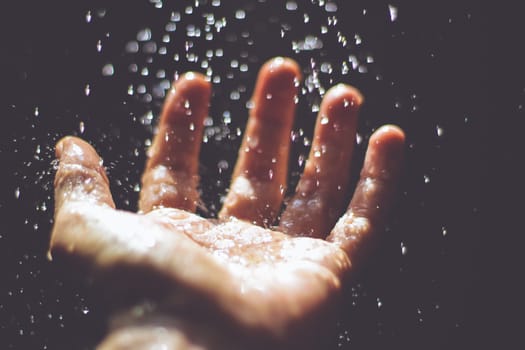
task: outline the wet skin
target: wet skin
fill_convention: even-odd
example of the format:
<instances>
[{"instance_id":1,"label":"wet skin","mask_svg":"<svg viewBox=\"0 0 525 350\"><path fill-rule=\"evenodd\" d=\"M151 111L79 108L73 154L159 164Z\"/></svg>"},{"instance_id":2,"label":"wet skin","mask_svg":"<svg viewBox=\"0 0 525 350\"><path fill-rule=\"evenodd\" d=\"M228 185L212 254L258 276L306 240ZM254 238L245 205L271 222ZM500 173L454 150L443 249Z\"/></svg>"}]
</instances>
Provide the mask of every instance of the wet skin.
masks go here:
<instances>
[{"instance_id":1,"label":"wet skin","mask_svg":"<svg viewBox=\"0 0 525 350\"><path fill-rule=\"evenodd\" d=\"M358 111L364 99L355 88L342 84L332 87L324 96L318 117L310 153L304 171L293 196L287 200L277 227L271 226L278 218L286 189L290 140L301 70L292 59L277 58L263 64L252 97L253 104L229 190L217 220L205 219L194 214L199 197L198 160L203 129L203 120L207 116L211 87L205 76L189 72L178 79L166 99L142 179L138 214L116 210L101 159L89 144L77 137L65 137L56 144L56 154L59 164L55 180L55 218L50 248L53 257L79 263L94 275L95 281L120 308L113 320L113 329L100 345L100 349L140 349L162 344L167 349L212 349L259 348L319 348L319 340L326 336L323 325L332 326L329 320L337 306L345 282L354 275L367 254L370 238L380 231L394 198L400 173L404 146L404 134L397 126L386 125L376 130L370 138L360 178L351 200L347 198ZM137 312L126 312L133 306L144 300L150 301Z\"/></svg>"}]
</instances>

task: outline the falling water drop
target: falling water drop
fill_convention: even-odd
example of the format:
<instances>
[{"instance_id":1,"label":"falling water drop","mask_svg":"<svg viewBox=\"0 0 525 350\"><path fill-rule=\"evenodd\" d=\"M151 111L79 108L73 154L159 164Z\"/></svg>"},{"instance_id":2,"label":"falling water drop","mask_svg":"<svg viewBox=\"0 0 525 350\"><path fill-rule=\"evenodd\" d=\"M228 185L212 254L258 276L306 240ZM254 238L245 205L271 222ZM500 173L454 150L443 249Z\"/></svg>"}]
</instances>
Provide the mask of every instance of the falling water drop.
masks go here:
<instances>
[{"instance_id":1,"label":"falling water drop","mask_svg":"<svg viewBox=\"0 0 525 350\"><path fill-rule=\"evenodd\" d=\"M114 70L114 66L110 63L104 65L102 69L102 75L105 76L113 76L115 72Z\"/></svg>"},{"instance_id":2,"label":"falling water drop","mask_svg":"<svg viewBox=\"0 0 525 350\"><path fill-rule=\"evenodd\" d=\"M396 21L398 16L398 8L394 6L389 4L388 6L389 10L390 18L392 22Z\"/></svg>"},{"instance_id":3,"label":"falling water drop","mask_svg":"<svg viewBox=\"0 0 525 350\"><path fill-rule=\"evenodd\" d=\"M439 137L443 136L444 132L444 128L438 125L436 125L436 133L438 137Z\"/></svg>"}]
</instances>

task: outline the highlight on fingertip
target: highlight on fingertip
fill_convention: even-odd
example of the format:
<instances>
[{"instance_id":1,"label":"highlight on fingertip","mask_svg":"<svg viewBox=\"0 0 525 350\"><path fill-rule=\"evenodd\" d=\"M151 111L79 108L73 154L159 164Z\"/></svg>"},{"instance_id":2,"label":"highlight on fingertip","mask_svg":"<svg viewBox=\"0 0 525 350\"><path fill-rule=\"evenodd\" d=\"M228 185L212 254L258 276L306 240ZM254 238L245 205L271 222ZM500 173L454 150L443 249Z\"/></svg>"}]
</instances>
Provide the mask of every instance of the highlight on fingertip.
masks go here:
<instances>
[{"instance_id":1,"label":"highlight on fingertip","mask_svg":"<svg viewBox=\"0 0 525 350\"><path fill-rule=\"evenodd\" d=\"M398 126L391 124L387 124L382 126L374 132L370 138L370 143L373 143L377 145L393 146L397 144L400 145L404 145L406 137L404 131Z\"/></svg>"},{"instance_id":2,"label":"highlight on fingertip","mask_svg":"<svg viewBox=\"0 0 525 350\"><path fill-rule=\"evenodd\" d=\"M357 88L346 84L340 83L330 88L325 94L323 100L323 104L328 106L330 108L342 108L342 111L346 110L355 111L359 110L364 101L364 97Z\"/></svg>"}]
</instances>

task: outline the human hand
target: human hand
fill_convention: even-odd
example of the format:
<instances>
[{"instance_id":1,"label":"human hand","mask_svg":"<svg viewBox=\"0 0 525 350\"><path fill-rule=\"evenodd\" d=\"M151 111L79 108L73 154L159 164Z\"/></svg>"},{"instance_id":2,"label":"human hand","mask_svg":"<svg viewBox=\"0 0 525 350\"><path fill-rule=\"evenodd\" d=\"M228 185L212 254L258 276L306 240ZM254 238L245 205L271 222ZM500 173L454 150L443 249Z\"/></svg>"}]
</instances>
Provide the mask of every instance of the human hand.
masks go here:
<instances>
[{"instance_id":1,"label":"human hand","mask_svg":"<svg viewBox=\"0 0 525 350\"><path fill-rule=\"evenodd\" d=\"M309 157L295 193L281 215L278 227L271 226L278 218L286 189L291 130L295 111L300 69L292 59L275 58L261 68L252 99L253 104L229 190L218 219L205 219L194 214L198 197L198 162L204 119L207 115L211 86L201 74L188 73L179 78L166 99L142 179L138 214L117 210L111 196L108 180L100 158L90 145L76 137L66 137L57 142L56 153L59 163L55 181L55 218L50 247L51 255L80 262L92 271L105 291L111 294L117 305L126 298L135 302L145 299L153 300L153 313L171 317L191 314L191 326L169 326L164 321L148 328L133 326L114 333L103 343L102 348L117 348L123 344L172 344L173 348L207 343L199 337L199 327L239 329L255 339L290 347L309 347L298 339L312 340L337 301L345 280L352 275L366 253L364 248L372 235L380 231L395 192L403 155L404 133L396 126L382 126L371 136L359 182L348 207L345 196L349 187L350 164L355 138L358 111L363 99L357 90L346 85L338 85L327 91L321 104ZM168 332L154 332L159 326Z\"/></svg>"}]
</instances>

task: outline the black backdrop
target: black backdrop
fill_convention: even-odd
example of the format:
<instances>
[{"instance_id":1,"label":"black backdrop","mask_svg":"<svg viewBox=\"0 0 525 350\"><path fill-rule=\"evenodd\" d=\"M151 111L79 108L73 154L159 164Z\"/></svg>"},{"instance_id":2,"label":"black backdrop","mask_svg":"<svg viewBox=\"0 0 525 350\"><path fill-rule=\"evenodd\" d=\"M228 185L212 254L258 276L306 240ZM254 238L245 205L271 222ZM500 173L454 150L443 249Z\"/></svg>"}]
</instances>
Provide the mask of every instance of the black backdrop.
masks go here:
<instances>
[{"instance_id":1,"label":"black backdrop","mask_svg":"<svg viewBox=\"0 0 525 350\"><path fill-rule=\"evenodd\" d=\"M367 99L361 116L354 168L358 170L369 134L382 123L396 123L407 132L407 160L399 200L379 248L347 299L347 316L339 323L341 349L399 348L452 349L482 344L480 301L476 283L482 274L476 260L480 243L480 178L483 171L480 145L485 123L485 75L484 14L478 2L328 1L223 1L219 7L216 1L39 1L17 1L2 8L1 95L0 161L4 165L0 198L0 348L4 349L91 349L105 330L96 301L80 278L64 274L45 258L52 221L53 145L62 136L75 133L90 141L105 159L117 205L124 209L134 210L144 155L165 91L174 75L192 69L209 73L214 82L214 93L201 162L203 199L208 209L203 215L213 216L225 191L246 117L246 108L258 67L268 58L278 55L294 57L303 67L307 81L300 99L292 161L291 184L296 183L302 164L296 160L308 152L308 141L322 90L337 82L351 83L361 89Z\"/></svg>"}]
</instances>

